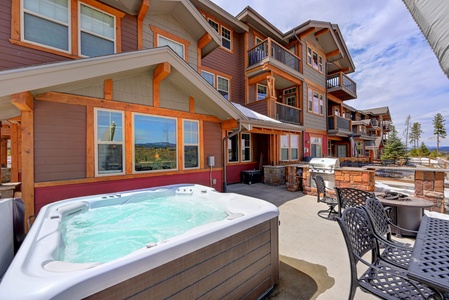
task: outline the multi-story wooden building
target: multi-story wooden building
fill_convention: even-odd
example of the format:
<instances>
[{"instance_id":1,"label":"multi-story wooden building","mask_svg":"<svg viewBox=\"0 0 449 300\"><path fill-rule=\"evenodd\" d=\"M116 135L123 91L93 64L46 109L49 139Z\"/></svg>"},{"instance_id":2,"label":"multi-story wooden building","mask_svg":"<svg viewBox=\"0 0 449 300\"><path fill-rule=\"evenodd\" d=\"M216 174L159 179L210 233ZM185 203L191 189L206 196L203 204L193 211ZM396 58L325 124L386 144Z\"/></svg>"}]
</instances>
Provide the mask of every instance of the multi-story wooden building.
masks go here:
<instances>
[{"instance_id":1,"label":"multi-story wooden building","mask_svg":"<svg viewBox=\"0 0 449 300\"><path fill-rule=\"evenodd\" d=\"M198 183L225 190L228 183L240 182L240 171L257 168L265 164L286 164L302 160L306 156L351 155L348 147L352 131L341 117L345 100L356 98L356 85L348 76L355 68L338 26L327 22L309 21L283 33L249 6L235 17L208 0L121 0L96 0L27 1L11 0L0 3L0 117L3 135L11 139L12 167L12 181L20 181L28 216L32 215L47 203L69 197L175 183Z\"/></svg>"}]
</instances>

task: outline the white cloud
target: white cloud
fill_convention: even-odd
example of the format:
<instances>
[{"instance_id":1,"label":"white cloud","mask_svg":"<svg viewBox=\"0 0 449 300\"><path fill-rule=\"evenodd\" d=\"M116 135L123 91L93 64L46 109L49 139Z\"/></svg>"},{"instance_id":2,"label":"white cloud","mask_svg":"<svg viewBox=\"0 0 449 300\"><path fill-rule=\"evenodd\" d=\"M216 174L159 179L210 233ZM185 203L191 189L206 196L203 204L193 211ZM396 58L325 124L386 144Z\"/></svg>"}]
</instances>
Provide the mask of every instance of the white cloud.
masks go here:
<instances>
[{"instance_id":1,"label":"white cloud","mask_svg":"<svg viewBox=\"0 0 449 300\"><path fill-rule=\"evenodd\" d=\"M309 20L327 21L338 24L356 67L356 72L350 75L357 83L358 99L346 103L360 109L388 106L395 125L401 137L407 115L411 115L412 122L420 122L423 132L422 141L429 145L435 145L432 121L437 112L441 113L446 120L449 128L449 107L446 103L449 99L449 80L440 68L436 57L402 1L381 0L373 1L343 0L334 1L320 0L278 0L274 5L272 1L250 0L231 1L227 0L212 0L234 16L249 5L280 30L285 32ZM442 145L449 145L449 139L445 139Z\"/></svg>"}]
</instances>

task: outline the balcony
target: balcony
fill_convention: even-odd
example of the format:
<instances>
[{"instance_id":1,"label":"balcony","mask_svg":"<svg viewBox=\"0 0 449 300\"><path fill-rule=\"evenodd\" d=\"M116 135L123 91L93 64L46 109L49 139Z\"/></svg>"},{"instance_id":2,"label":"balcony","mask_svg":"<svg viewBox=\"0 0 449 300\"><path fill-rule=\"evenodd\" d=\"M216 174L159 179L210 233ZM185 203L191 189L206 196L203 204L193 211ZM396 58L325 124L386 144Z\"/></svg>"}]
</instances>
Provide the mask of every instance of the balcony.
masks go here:
<instances>
[{"instance_id":1,"label":"balcony","mask_svg":"<svg viewBox=\"0 0 449 300\"><path fill-rule=\"evenodd\" d=\"M294 70L300 73L300 58L296 56L287 49L282 46L273 40L269 38L264 41L248 51L248 67L253 65L258 64L264 59L269 58L269 60L273 59Z\"/></svg>"},{"instance_id":2,"label":"balcony","mask_svg":"<svg viewBox=\"0 0 449 300\"><path fill-rule=\"evenodd\" d=\"M352 134L353 134L351 120L339 116L333 115L328 117L328 132L330 135L341 136L346 137Z\"/></svg>"},{"instance_id":3,"label":"balcony","mask_svg":"<svg viewBox=\"0 0 449 300\"><path fill-rule=\"evenodd\" d=\"M301 110L295 107L290 106L280 103L276 103L276 120L283 121L281 122L291 123L296 125L300 125L300 112Z\"/></svg>"},{"instance_id":4,"label":"balcony","mask_svg":"<svg viewBox=\"0 0 449 300\"><path fill-rule=\"evenodd\" d=\"M346 75L342 72L328 76L327 80L327 84L328 92L334 96L342 100L349 100L357 98L356 87L356 83L353 81Z\"/></svg>"}]
</instances>

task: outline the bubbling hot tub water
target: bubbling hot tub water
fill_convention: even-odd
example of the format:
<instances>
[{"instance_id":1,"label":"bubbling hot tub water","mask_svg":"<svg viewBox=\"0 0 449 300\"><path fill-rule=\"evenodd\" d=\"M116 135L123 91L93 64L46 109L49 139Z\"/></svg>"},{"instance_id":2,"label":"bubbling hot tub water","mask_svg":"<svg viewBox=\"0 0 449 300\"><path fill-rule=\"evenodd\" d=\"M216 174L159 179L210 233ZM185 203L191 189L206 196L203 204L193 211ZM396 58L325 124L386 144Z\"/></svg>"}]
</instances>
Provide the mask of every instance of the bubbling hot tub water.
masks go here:
<instances>
[{"instance_id":1,"label":"bubbling hot tub water","mask_svg":"<svg viewBox=\"0 0 449 300\"><path fill-rule=\"evenodd\" d=\"M65 246L58 260L74 263L107 262L119 258L144 247L154 245L160 242L182 234L195 227L209 223L223 220L227 217L225 202L208 199L202 199L176 195L156 198L144 194L140 196L139 202L127 202L122 205L106 206L88 210L65 217L62 223L62 236Z\"/></svg>"}]
</instances>

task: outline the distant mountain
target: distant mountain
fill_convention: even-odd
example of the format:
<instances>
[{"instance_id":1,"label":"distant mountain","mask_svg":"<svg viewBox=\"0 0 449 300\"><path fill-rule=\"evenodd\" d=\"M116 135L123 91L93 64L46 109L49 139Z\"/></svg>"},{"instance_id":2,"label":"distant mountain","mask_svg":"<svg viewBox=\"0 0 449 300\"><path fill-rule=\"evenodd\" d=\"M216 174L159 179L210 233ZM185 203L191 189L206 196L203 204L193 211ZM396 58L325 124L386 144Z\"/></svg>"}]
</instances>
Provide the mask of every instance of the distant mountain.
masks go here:
<instances>
[{"instance_id":1,"label":"distant mountain","mask_svg":"<svg viewBox=\"0 0 449 300\"><path fill-rule=\"evenodd\" d=\"M449 153L449 146L440 146L439 149L440 152L443 153ZM436 146L430 146L427 148L431 151L436 150Z\"/></svg>"}]
</instances>

